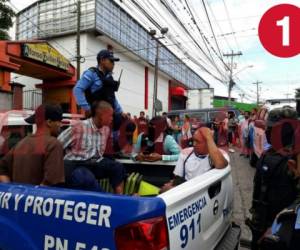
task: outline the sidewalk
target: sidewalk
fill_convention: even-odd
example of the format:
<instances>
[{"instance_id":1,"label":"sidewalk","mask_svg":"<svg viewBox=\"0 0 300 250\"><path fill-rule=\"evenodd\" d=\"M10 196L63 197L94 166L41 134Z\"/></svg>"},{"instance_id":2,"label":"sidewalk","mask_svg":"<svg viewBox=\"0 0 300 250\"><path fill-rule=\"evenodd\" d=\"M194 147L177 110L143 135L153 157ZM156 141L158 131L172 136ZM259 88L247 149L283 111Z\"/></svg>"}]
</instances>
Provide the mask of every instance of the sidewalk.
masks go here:
<instances>
[{"instance_id":1,"label":"sidewalk","mask_svg":"<svg viewBox=\"0 0 300 250\"><path fill-rule=\"evenodd\" d=\"M238 155L240 154L238 150L234 153L228 153L230 154L232 173L234 188L234 206L233 221L239 225L240 225L242 230L242 234L241 238L250 241L251 239L251 232L244 222L246 218L250 216L249 209L251 206L253 186L253 178L256 170L249 165L249 160L244 157Z\"/></svg>"}]
</instances>

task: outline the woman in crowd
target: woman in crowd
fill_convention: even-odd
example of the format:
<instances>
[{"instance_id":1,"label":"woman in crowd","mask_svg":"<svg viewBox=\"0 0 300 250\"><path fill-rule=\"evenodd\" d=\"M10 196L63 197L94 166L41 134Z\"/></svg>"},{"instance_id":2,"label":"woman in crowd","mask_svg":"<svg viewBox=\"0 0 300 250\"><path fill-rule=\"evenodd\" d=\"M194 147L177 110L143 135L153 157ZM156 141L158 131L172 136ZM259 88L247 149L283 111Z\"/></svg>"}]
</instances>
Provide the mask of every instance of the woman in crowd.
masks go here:
<instances>
[{"instance_id":1,"label":"woman in crowd","mask_svg":"<svg viewBox=\"0 0 300 250\"><path fill-rule=\"evenodd\" d=\"M172 121L172 125L173 135L174 138L177 143L180 143L181 135L181 127L182 127L179 116L175 116Z\"/></svg>"},{"instance_id":2,"label":"woman in crowd","mask_svg":"<svg viewBox=\"0 0 300 250\"><path fill-rule=\"evenodd\" d=\"M151 161L149 162L156 161L177 161L180 153L180 147L176 142L172 135L167 134L168 125L166 119L162 117L153 117L149 123L148 130L139 134L136 145L134 147L134 151L132 155L132 159L139 161Z\"/></svg>"},{"instance_id":3,"label":"woman in crowd","mask_svg":"<svg viewBox=\"0 0 300 250\"><path fill-rule=\"evenodd\" d=\"M182 130L181 146L182 148L186 148L186 147L190 146L190 143L192 139L191 125L190 118L188 115L185 115L184 121L181 132Z\"/></svg>"},{"instance_id":4,"label":"woman in crowd","mask_svg":"<svg viewBox=\"0 0 300 250\"><path fill-rule=\"evenodd\" d=\"M237 126L237 122L235 118L235 114L233 112L229 112L228 115L228 138L229 152L234 153L235 151L232 147L234 140L235 137L234 137Z\"/></svg>"},{"instance_id":5,"label":"woman in crowd","mask_svg":"<svg viewBox=\"0 0 300 250\"><path fill-rule=\"evenodd\" d=\"M240 132L241 138L240 136L241 148L241 156L243 155L248 158L249 158L250 154L250 141L249 134L250 116L250 112L246 111L244 115L244 119L245 118L240 124Z\"/></svg>"}]
</instances>

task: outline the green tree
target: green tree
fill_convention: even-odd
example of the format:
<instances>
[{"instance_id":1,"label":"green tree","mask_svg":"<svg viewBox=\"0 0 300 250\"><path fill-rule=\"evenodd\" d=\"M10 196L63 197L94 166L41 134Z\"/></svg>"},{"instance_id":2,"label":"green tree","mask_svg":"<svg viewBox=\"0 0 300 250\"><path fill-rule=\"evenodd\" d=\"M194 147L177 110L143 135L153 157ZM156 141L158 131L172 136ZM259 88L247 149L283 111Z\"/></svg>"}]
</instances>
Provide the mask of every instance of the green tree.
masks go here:
<instances>
[{"instance_id":1,"label":"green tree","mask_svg":"<svg viewBox=\"0 0 300 250\"><path fill-rule=\"evenodd\" d=\"M13 25L13 20L12 20L15 15L15 13L11 7L9 6L8 5L9 0L0 0L0 40L9 40L10 38L9 34L8 36L8 31Z\"/></svg>"}]
</instances>

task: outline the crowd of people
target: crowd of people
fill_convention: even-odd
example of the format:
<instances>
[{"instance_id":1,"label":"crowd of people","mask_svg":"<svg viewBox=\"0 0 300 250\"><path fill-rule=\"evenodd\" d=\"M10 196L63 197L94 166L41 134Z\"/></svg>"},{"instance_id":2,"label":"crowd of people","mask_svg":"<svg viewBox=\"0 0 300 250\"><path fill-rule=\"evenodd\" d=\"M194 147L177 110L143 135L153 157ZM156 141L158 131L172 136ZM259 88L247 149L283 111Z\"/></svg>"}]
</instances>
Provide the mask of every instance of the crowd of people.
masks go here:
<instances>
[{"instance_id":1,"label":"crowd of people","mask_svg":"<svg viewBox=\"0 0 300 250\"><path fill-rule=\"evenodd\" d=\"M75 86L73 91L78 105L85 111L85 120L80 120L59 134L62 118L62 110L59 105L43 104L36 109L34 115L26 119L27 123L36 124L38 130L33 134L24 138L7 153L0 161L0 182L16 182L36 185L55 186L61 186L86 190L102 191L97 180L108 177L115 193L122 194L126 177L125 167L115 159L118 158L129 158L135 161L170 161L177 162L174 178L180 177L184 181L203 173L214 167L223 168L228 165L229 157L218 149L214 141L212 132L207 128L200 128L192 135L191 124L187 115L182 124L178 118L171 120L165 113L150 120L142 110L139 117L131 117L131 114L124 112L115 95L121 83L113 79L112 72L115 64L119 59L114 57L113 53L107 50L101 50L97 56L98 67L93 67L85 71ZM198 170L192 169L196 162L199 162ZM181 173L182 168L185 174ZM188 163L193 160L193 164Z\"/></svg>"},{"instance_id":2,"label":"crowd of people","mask_svg":"<svg viewBox=\"0 0 300 250\"><path fill-rule=\"evenodd\" d=\"M14 182L45 186L60 186L102 192L98 180L108 177L115 193L122 194L126 177L125 167L115 159L121 157L129 158L135 161L176 161L173 178L161 188L162 193L213 168L220 169L226 168L231 160L225 150L228 145L229 152L234 152L234 147L239 148L241 156L249 157L253 149L254 125L258 110L242 112L237 118L234 112L221 112L207 124L195 125L187 114L182 121L178 116L169 118L166 113L151 119L142 110L139 117L124 112L116 97L120 82L113 80L112 73L115 62L119 60L109 50L101 50L97 56L98 67L87 69L73 89L78 104L85 112L85 118L60 133L63 112L59 105L43 104L36 109L34 115L26 119L27 123L36 124L38 130L33 134L22 139L0 161L0 182ZM252 250L261 249L299 249L300 209L300 172L299 125L296 111L289 107L271 111L268 117L266 128L266 141L263 154L257 162L251 211L252 217L247 222L253 233ZM270 229L278 213L276 228ZM283 237L282 232L290 231L289 238ZM295 248L284 248L281 246L293 246L297 244ZM296 229L298 238L293 233Z\"/></svg>"}]
</instances>

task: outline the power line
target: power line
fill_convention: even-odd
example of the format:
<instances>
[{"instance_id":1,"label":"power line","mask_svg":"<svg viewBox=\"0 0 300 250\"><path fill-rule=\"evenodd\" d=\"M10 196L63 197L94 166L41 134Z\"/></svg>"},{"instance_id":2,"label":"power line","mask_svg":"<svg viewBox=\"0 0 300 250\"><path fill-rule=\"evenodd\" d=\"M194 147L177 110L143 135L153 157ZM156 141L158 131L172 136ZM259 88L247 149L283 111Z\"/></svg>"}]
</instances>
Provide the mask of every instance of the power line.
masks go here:
<instances>
[{"instance_id":1,"label":"power line","mask_svg":"<svg viewBox=\"0 0 300 250\"><path fill-rule=\"evenodd\" d=\"M211 21L207 10L206 5L204 0L202 0L202 2L206 15L207 18L210 26L210 28L212 32L217 48L221 58L222 58L222 54L218 43L215 35L214 29L213 29Z\"/></svg>"},{"instance_id":2,"label":"power line","mask_svg":"<svg viewBox=\"0 0 300 250\"><path fill-rule=\"evenodd\" d=\"M205 55L208 60L212 63L211 60L211 58L207 55L203 49L198 43L194 37L190 34L182 22L177 16L173 10L165 0L161 0L161 2L164 6L169 12L173 17L180 25L184 30L191 38L195 43L196 47L198 47L203 54Z\"/></svg>"},{"instance_id":3,"label":"power line","mask_svg":"<svg viewBox=\"0 0 300 250\"><path fill-rule=\"evenodd\" d=\"M226 14L228 18L228 20L232 30L234 39L236 43L238 50L240 50L240 48L236 38L234 34L234 30L233 25L231 21L231 20L227 6L225 0L223 0L223 2Z\"/></svg>"},{"instance_id":4,"label":"power line","mask_svg":"<svg viewBox=\"0 0 300 250\"><path fill-rule=\"evenodd\" d=\"M215 15L213 11L210 3L208 1L208 6L216 23L222 35L223 33L223 32L218 21L217 20ZM229 49L232 50L231 46L230 46L228 41L226 36L225 38L224 36L225 40L225 41Z\"/></svg>"},{"instance_id":5,"label":"power line","mask_svg":"<svg viewBox=\"0 0 300 250\"><path fill-rule=\"evenodd\" d=\"M208 47L209 42L204 35L197 23L193 13L191 10L191 9L187 1L188 0L185 0L185 2L191 16L191 19L194 24L196 27L202 39L205 46L208 51L213 63L214 63L215 67L218 68L213 58L209 48ZM212 46L211 45L211 49L215 52ZM223 74L218 70L221 75Z\"/></svg>"},{"instance_id":6,"label":"power line","mask_svg":"<svg viewBox=\"0 0 300 250\"><path fill-rule=\"evenodd\" d=\"M161 0L162 3L175 19L181 26L194 42L202 52L209 60L210 62L210 59L200 46L196 41L193 36L191 36L184 26L173 11L168 5L168 4ZM204 71L213 77L217 80L222 82L223 81L209 71L201 64L191 56L189 55L191 61L194 63ZM140 6L137 2L133 0L140 10L143 10L143 13L146 13L147 17L150 17L150 21L154 19ZM159 27L161 26L156 22ZM199 60L203 61L202 59Z\"/></svg>"}]
</instances>

